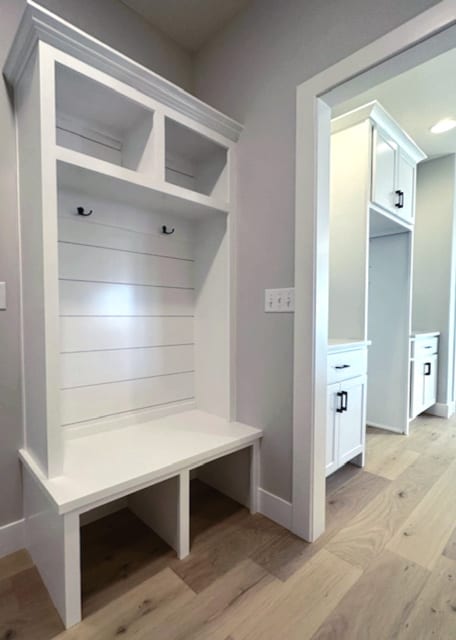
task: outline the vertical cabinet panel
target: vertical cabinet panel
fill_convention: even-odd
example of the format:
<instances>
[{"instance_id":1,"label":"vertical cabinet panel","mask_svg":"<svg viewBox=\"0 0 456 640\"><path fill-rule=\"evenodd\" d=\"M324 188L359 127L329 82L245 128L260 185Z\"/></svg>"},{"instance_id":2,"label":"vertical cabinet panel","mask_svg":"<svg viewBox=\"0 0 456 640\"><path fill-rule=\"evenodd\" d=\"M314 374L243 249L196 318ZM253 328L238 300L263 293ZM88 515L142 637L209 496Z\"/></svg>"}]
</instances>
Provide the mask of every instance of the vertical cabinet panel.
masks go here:
<instances>
[{"instance_id":1,"label":"vertical cabinet panel","mask_svg":"<svg viewBox=\"0 0 456 640\"><path fill-rule=\"evenodd\" d=\"M359 454L364 445L365 419L365 405L366 379L363 376L341 384L341 392L346 394L343 400L344 411L339 414L338 445L338 456L339 466L343 464L355 456Z\"/></svg>"},{"instance_id":2,"label":"vertical cabinet panel","mask_svg":"<svg viewBox=\"0 0 456 640\"><path fill-rule=\"evenodd\" d=\"M423 388L423 402L426 409L436 403L437 385L437 370L438 356L434 355L427 359L424 365L423 377L424 381Z\"/></svg>"},{"instance_id":3,"label":"vertical cabinet panel","mask_svg":"<svg viewBox=\"0 0 456 640\"><path fill-rule=\"evenodd\" d=\"M337 440L336 442L337 431L338 409L340 405L340 399L338 395L340 385L338 383L328 386L327 412L326 435L326 475L329 475L337 469Z\"/></svg>"},{"instance_id":4,"label":"vertical cabinet panel","mask_svg":"<svg viewBox=\"0 0 456 640\"><path fill-rule=\"evenodd\" d=\"M373 170L372 193L372 201L376 204L386 209L394 211L395 200L396 168L396 161L397 145L389 138L376 129L374 129L373 142Z\"/></svg>"},{"instance_id":5,"label":"vertical cabinet panel","mask_svg":"<svg viewBox=\"0 0 456 640\"><path fill-rule=\"evenodd\" d=\"M415 201L415 165L406 155L399 151L398 158L398 175L397 186L402 192L401 201L402 207L400 210L400 216L406 221L413 222L414 218Z\"/></svg>"}]
</instances>

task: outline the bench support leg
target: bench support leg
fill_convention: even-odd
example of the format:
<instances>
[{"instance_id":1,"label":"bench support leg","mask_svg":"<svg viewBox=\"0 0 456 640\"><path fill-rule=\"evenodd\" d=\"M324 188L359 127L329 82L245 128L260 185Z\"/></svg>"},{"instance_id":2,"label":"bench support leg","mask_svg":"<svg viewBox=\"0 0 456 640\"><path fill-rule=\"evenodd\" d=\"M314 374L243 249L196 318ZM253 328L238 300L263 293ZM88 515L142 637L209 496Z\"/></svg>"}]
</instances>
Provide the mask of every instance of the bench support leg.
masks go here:
<instances>
[{"instance_id":1,"label":"bench support leg","mask_svg":"<svg viewBox=\"0 0 456 640\"><path fill-rule=\"evenodd\" d=\"M128 505L131 511L173 548L175 549L179 558L185 557L189 551L189 471L183 471L179 475L139 491L129 496Z\"/></svg>"},{"instance_id":2,"label":"bench support leg","mask_svg":"<svg viewBox=\"0 0 456 640\"><path fill-rule=\"evenodd\" d=\"M66 628L70 627L81 621L80 547L79 528L79 515L74 513L60 515L55 511L55 506L44 493L25 468L23 472L24 498L24 508L26 532L26 545L55 606Z\"/></svg>"},{"instance_id":3,"label":"bench support leg","mask_svg":"<svg viewBox=\"0 0 456 640\"><path fill-rule=\"evenodd\" d=\"M260 477L260 442L256 441L251 447L250 454L250 513L255 514L258 510L258 492Z\"/></svg>"}]
</instances>

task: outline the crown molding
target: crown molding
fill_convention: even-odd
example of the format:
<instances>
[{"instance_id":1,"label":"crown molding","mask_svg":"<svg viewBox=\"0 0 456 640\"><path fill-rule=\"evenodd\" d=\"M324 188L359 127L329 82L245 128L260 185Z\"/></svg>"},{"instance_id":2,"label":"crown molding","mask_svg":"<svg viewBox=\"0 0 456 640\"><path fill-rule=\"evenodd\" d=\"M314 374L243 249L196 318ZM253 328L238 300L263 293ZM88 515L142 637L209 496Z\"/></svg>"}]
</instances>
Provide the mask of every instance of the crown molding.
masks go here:
<instances>
[{"instance_id":1,"label":"crown molding","mask_svg":"<svg viewBox=\"0 0 456 640\"><path fill-rule=\"evenodd\" d=\"M239 139L242 129L242 125L203 102L169 81L72 25L41 6L32 0L27 0L26 8L4 66L3 73L9 83L14 86L18 81L29 59L39 42L44 42L81 60L127 84L235 142Z\"/></svg>"}]
</instances>

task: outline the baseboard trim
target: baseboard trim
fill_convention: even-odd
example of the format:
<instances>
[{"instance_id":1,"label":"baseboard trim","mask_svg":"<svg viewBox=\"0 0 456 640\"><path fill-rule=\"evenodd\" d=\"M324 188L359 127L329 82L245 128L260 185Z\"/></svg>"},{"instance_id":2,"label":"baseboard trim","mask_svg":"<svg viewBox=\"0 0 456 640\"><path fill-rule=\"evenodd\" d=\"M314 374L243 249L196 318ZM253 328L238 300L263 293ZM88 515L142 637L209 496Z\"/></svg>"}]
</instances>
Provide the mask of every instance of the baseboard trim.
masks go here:
<instances>
[{"instance_id":1,"label":"baseboard trim","mask_svg":"<svg viewBox=\"0 0 456 640\"><path fill-rule=\"evenodd\" d=\"M0 558L25 548L25 530L24 519L21 519L0 527Z\"/></svg>"},{"instance_id":2,"label":"baseboard trim","mask_svg":"<svg viewBox=\"0 0 456 640\"><path fill-rule=\"evenodd\" d=\"M376 423L368 420L366 423L367 426L370 427L381 429L387 431L393 432L394 433L403 434L404 432L400 430L394 428L380 423Z\"/></svg>"},{"instance_id":3,"label":"baseboard trim","mask_svg":"<svg viewBox=\"0 0 456 640\"><path fill-rule=\"evenodd\" d=\"M425 411L425 413L440 417L447 419L454 415L455 411L455 402L449 403L437 403Z\"/></svg>"},{"instance_id":4,"label":"baseboard trim","mask_svg":"<svg viewBox=\"0 0 456 640\"><path fill-rule=\"evenodd\" d=\"M259 487L258 492L258 511L265 516L287 529L291 530L292 522L292 504L276 495L269 492Z\"/></svg>"}]
</instances>

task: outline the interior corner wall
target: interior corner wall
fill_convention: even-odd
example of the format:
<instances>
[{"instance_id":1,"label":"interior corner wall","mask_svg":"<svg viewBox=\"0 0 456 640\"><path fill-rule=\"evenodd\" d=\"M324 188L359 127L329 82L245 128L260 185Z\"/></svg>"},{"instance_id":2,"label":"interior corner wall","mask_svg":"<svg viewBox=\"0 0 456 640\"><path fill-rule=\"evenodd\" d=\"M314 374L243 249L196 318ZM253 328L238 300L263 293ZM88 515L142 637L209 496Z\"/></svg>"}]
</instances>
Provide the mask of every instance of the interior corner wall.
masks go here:
<instances>
[{"instance_id":1,"label":"interior corner wall","mask_svg":"<svg viewBox=\"0 0 456 640\"><path fill-rule=\"evenodd\" d=\"M238 148L237 307L237 403L238 419L265 429L262 451L262 488L286 500L291 500L292 480L293 322L288 314L264 314L264 288L293 286L294 268L295 129L296 87L319 72L435 4L437 0L346 0L342 3L331 0L253 0L195 57L195 91L198 97L245 124Z\"/></svg>"},{"instance_id":2,"label":"interior corner wall","mask_svg":"<svg viewBox=\"0 0 456 640\"><path fill-rule=\"evenodd\" d=\"M455 286L456 266L455 262L456 238L456 155L452 155L427 161L418 166L414 252L412 326L414 330L440 330L439 355L439 367L437 400L439 404L451 405L454 399Z\"/></svg>"},{"instance_id":3,"label":"interior corner wall","mask_svg":"<svg viewBox=\"0 0 456 640\"><path fill-rule=\"evenodd\" d=\"M22 496L20 470L17 452L22 443L20 318L19 281L19 250L16 153L14 118L12 102L3 78L0 89L0 186L1 200L0 223L0 281L7 283L7 310L0 310L0 488L0 539L2 535L1 527L22 519ZM133 12L116 0L41 0L43 5L92 35L140 62L175 83L187 89L192 88L192 58L173 42L145 23ZM25 0L2 0L0 6L0 69L4 62L25 6Z\"/></svg>"}]
</instances>

